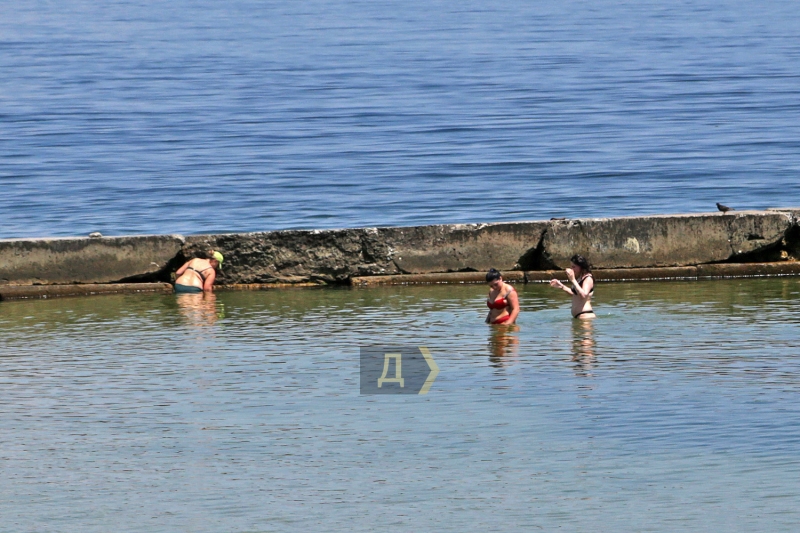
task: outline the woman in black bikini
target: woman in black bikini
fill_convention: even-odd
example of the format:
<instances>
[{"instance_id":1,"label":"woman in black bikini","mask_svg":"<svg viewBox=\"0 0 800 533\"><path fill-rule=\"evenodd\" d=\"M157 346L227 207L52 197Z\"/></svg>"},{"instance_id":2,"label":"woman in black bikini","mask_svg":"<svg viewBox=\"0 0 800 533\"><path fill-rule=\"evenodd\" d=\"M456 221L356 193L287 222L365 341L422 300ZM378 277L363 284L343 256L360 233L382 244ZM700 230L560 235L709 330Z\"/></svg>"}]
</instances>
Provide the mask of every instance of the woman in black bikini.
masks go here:
<instances>
[{"instance_id":1,"label":"woman in black bikini","mask_svg":"<svg viewBox=\"0 0 800 533\"><path fill-rule=\"evenodd\" d=\"M219 252L213 251L208 253L207 258L196 258L189 261L176 271L175 293L191 293L212 292L217 270L223 261L223 255Z\"/></svg>"},{"instance_id":2,"label":"woman in black bikini","mask_svg":"<svg viewBox=\"0 0 800 533\"><path fill-rule=\"evenodd\" d=\"M571 267L565 270L570 286L565 285L557 279L553 279L549 282L552 287L561 289L572 295L572 303L571 312L574 319L588 319L597 317L593 311L591 303L594 287L594 281L591 272L591 266L585 257L577 254L571 257Z\"/></svg>"}]
</instances>

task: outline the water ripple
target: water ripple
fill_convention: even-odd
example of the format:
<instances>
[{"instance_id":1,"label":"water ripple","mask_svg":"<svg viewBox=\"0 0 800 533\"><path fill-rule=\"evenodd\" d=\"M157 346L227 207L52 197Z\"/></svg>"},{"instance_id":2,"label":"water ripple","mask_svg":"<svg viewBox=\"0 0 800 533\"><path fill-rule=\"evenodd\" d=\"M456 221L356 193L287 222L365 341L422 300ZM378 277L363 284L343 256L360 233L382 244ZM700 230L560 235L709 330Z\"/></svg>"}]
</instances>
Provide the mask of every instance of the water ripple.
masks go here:
<instances>
[{"instance_id":1,"label":"water ripple","mask_svg":"<svg viewBox=\"0 0 800 533\"><path fill-rule=\"evenodd\" d=\"M297 228L400 225L707 211L719 200L741 209L800 203L797 157L799 138L797 9L778 0L749 5L732 0L709 0L688 4L584 2L518 4L337 2L114 2L98 6L82 0L65 4L13 3L0 7L0 117L0 175L5 201L2 238L54 235L237 231Z\"/></svg>"},{"instance_id":2,"label":"water ripple","mask_svg":"<svg viewBox=\"0 0 800 533\"><path fill-rule=\"evenodd\" d=\"M107 531L167 531L188 527L195 531L312 529L368 531L381 521L401 527L420 523L443 530L528 529L591 529L598 522L633 531L645 520L653 530L792 531L797 523L800 367L796 359L799 281L788 278L776 280L602 284L596 297L599 319L590 324L571 320L566 303L545 285L519 286L522 309L519 330L495 330L483 324L483 287L449 286L222 293L213 298L135 295L3 303L0 318L0 457L6 481L0 489L0 514L14 530ZM359 345L424 344L432 350L442 371L428 397L359 396Z\"/></svg>"}]
</instances>

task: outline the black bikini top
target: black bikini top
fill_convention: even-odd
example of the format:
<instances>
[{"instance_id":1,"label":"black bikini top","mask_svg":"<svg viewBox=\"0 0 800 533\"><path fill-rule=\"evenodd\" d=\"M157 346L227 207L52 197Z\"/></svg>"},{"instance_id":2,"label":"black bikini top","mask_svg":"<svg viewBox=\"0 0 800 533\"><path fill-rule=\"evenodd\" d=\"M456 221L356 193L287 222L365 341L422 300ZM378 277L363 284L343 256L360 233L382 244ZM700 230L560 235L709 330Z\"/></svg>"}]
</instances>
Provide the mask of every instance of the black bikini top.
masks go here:
<instances>
[{"instance_id":1,"label":"black bikini top","mask_svg":"<svg viewBox=\"0 0 800 533\"><path fill-rule=\"evenodd\" d=\"M201 278L201 279L205 280L206 276L205 277L202 273L208 270L214 268L212 267L208 267L204 269L200 270L198 270L190 266L186 268L188 269L186 270L191 270L197 273Z\"/></svg>"},{"instance_id":2,"label":"black bikini top","mask_svg":"<svg viewBox=\"0 0 800 533\"><path fill-rule=\"evenodd\" d=\"M589 277L592 277L591 273L584 275L577 283L582 289L582 285L583 281ZM574 286L570 288L572 292L577 295L578 294ZM592 287L592 288L589 292L590 296L594 291L594 287Z\"/></svg>"}]
</instances>

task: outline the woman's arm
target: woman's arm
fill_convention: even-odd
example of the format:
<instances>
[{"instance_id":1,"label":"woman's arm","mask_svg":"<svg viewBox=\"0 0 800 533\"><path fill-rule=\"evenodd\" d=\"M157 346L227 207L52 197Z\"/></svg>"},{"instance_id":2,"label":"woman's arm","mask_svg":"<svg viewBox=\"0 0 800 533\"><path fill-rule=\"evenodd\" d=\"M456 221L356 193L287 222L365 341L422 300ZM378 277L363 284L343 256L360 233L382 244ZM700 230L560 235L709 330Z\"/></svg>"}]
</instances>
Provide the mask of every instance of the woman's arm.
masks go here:
<instances>
[{"instance_id":1,"label":"woman's arm","mask_svg":"<svg viewBox=\"0 0 800 533\"><path fill-rule=\"evenodd\" d=\"M187 262L176 271L176 277L180 277L187 269L189 266L191 262L191 260Z\"/></svg>"},{"instance_id":2,"label":"woman's arm","mask_svg":"<svg viewBox=\"0 0 800 533\"><path fill-rule=\"evenodd\" d=\"M581 284L575 279L574 274L569 276L571 284L574 288L576 294L580 295L584 299L588 297L590 293L593 286L593 278L587 275L583 280L587 286L587 288L581 287Z\"/></svg>"},{"instance_id":3,"label":"woman's arm","mask_svg":"<svg viewBox=\"0 0 800 533\"><path fill-rule=\"evenodd\" d=\"M572 268L566 268L565 271L571 286L575 288L569 289L572 293L580 296L585 299L588 295L588 292L584 291L576 279L575 274Z\"/></svg>"},{"instance_id":4,"label":"woman's arm","mask_svg":"<svg viewBox=\"0 0 800 533\"><path fill-rule=\"evenodd\" d=\"M213 286L216 276L216 272L213 268L212 271L205 279L203 285L203 290L206 292L213 292Z\"/></svg>"},{"instance_id":5,"label":"woman's arm","mask_svg":"<svg viewBox=\"0 0 800 533\"><path fill-rule=\"evenodd\" d=\"M593 276L587 276L584 281L585 288L580 285L574 278L571 280L577 294L579 294L583 298L587 298L591 292L591 290L593 287Z\"/></svg>"},{"instance_id":6,"label":"woman's arm","mask_svg":"<svg viewBox=\"0 0 800 533\"><path fill-rule=\"evenodd\" d=\"M518 296L516 290L512 289L507 295L506 298L508 303L511 308L510 317L508 321L509 325L514 323L520 311Z\"/></svg>"},{"instance_id":7,"label":"woman's arm","mask_svg":"<svg viewBox=\"0 0 800 533\"><path fill-rule=\"evenodd\" d=\"M567 293L571 295L573 294L571 288L570 288L566 286L560 281L556 279L552 279L550 282L550 286L556 288L562 289L563 290Z\"/></svg>"}]
</instances>

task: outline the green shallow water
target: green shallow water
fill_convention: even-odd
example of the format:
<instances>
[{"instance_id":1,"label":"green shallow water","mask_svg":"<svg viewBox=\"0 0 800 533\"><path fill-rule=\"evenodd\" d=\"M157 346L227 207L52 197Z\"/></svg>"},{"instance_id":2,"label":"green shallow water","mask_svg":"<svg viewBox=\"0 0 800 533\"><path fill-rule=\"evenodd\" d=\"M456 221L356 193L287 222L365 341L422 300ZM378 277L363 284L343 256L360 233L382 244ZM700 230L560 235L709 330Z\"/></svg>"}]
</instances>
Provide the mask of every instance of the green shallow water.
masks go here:
<instances>
[{"instance_id":1,"label":"green shallow water","mask_svg":"<svg viewBox=\"0 0 800 533\"><path fill-rule=\"evenodd\" d=\"M798 346L800 279L599 284L595 300L599 318L591 323L571 321L566 297L544 285L518 286L523 310L515 331L483 325L485 288L471 285L219 293L213 299L144 295L0 303L0 531L373 531L377 530L514 531L568 529L574 531L794 531L800 518L800 370ZM427 396L367 396L359 394L359 345L427 345L442 370Z\"/></svg>"}]
</instances>

